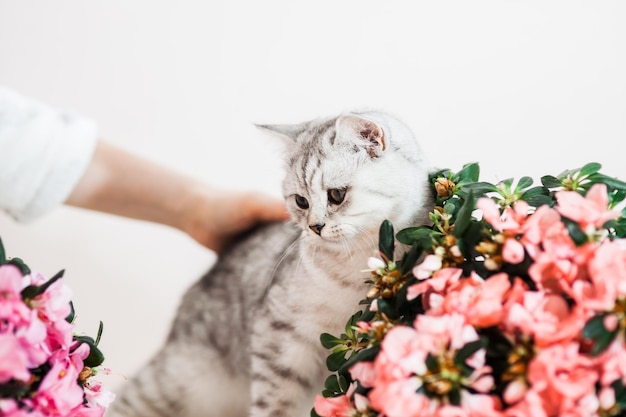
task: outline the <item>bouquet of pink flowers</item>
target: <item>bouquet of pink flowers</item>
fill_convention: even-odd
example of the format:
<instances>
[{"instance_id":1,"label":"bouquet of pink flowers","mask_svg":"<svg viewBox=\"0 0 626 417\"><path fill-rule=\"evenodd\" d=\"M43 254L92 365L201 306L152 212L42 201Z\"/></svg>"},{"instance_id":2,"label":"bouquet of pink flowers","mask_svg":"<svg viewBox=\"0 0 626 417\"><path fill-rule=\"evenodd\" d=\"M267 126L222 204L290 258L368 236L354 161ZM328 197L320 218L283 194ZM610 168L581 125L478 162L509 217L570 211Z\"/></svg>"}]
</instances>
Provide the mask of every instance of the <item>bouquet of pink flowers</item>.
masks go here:
<instances>
[{"instance_id":1,"label":"bouquet of pink flowers","mask_svg":"<svg viewBox=\"0 0 626 417\"><path fill-rule=\"evenodd\" d=\"M100 368L104 358L97 346L102 330L102 323L95 341L92 337L73 334L74 311L71 301L71 290L62 282L63 270L49 280L40 274L32 272L20 258L7 259L0 240L0 417L62 417L66 416L85 417L101 417L113 398L113 394L103 389L102 384L92 379Z\"/></svg>"},{"instance_id":2,"label":"bouquet of pink flowers","mask_svg":"<svg viewBox=\"0 0 626 417\"><path fill-rule=\"evenodd\" d=\"M380 228L380 258L370 258L371 289L362 303L366 306L350 319L342 336L322 335L321 343L332 351L326 362L333 374L327 379L324 391L317 397L312 414L325 417L500 416L514 417L583 416L625 416L626 408L626 211L618 208L626 196L626 183L599 173L600 165L592 162L583 168L541 178L541 185L533 187L529 177L492 184L480 181L478 164L468 164L457 174L445 169L431 176L436 205L430 216L433 225L404 229L394 235L393 226L386 221ZM407 246L401 259L394 260L394 250L398 242Z\"/></svg>"}]
</instances>

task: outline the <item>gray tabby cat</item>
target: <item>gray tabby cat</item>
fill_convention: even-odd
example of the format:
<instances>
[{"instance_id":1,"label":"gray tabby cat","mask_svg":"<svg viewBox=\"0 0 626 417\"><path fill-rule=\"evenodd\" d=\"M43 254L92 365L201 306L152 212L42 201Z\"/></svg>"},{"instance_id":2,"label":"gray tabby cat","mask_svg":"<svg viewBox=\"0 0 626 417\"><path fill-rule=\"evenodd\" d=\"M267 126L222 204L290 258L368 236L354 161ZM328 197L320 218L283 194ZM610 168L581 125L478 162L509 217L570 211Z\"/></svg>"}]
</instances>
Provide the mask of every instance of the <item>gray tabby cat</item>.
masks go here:
<instances>
[{"instance_id":1,"label":"gray tabby cat","mask_svg":"<svg viewBox=\"0 0 626 417\"><path fill-rule=\"evenodd\" d=\"M328 353L319 342L320 333L340 334L347 320L358 308L367 291L365 267L367 258L377 253L379 226L384 219L389 219L396 229L425 223L432 205L428 188L429 167L414 137L405 125L386 114L370 112L348 114L291 126L260 126L285 140L287 177L283 181L283 192L293 223L267 225L253 232L226 251L211 270L189 289L181 303L167 342L151 361L121 390L106 417L141 417L308 416L316 394L321 392L327 373L324 361Z\"/></svg>"}]
</instances>

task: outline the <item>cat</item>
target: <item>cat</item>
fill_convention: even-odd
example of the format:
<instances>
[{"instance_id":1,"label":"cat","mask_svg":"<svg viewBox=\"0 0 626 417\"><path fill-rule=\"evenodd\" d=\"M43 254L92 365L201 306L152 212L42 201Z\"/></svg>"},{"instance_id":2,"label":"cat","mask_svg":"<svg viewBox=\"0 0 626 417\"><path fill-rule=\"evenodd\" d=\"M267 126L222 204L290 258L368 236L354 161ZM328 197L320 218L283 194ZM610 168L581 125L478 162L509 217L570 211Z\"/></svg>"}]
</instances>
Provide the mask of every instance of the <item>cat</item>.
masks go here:
<instances>
[{"instance_id":1,"label":"cat","mask_svg":"<svg viewBox=\"0 0 626 417\"><path fill-rule=\"evenodd\" d=\"M419 145L408 127L395 118L381 111L345 113L335 117L317 119L297 125L261 125L261 129L284 141L286 173L282 188L291 221L262 226L237 242L224 252L211 270L190 288L183 298L164 346L136 376L128 381L107 413L107 417L200 417L249 416L296 417L309 415L315 395L321 392L326 376L325 358L328 354L319 341L320 333L341 334L348 318L357 310L368 289L366 268L367 258L377 254L379 226L387 218L397 229L426 223L433 204L428 182L429 166Z\"/></svg>"}]
</instances>

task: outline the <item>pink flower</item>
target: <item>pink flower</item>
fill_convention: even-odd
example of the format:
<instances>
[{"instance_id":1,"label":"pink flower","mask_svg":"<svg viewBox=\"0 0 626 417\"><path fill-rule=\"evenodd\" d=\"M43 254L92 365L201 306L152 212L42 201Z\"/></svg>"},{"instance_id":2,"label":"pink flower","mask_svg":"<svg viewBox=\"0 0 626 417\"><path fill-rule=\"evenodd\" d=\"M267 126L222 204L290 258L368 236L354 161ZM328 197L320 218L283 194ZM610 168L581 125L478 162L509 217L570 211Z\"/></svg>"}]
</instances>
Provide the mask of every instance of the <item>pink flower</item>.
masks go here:
<instances>
[{"instance_id":1,"label":"pink flower","mask_svg":"<svg viewBox=\"0 0 626 417\"><path fill-rule=\"evenodd\" d=\"M428 339L428 350L432 353L438 353L449 347L451 350L458 350L470 342L478 340L478 335L474 327L468 324L462 315L453 313L448 315L436 316L421 315L416 318L414 325L421 339Z\"/></svg>"},{"instance_id":2,"label":"pink flower","mask_svg":"<svg viewBox=\"0 0 626 417\"><path fill-rule=\"evenodd\" d=\"M617 380L619 380L626 385L626 351L623 339L619 336L602 354L597 357L598 364L600 365L600 382L602 386L607 387Z\"/></svg>"},{"instance_id":3,"label":"pink flower","mask_svg":"<svg viewBox=\"0 0 626 417\"><path fill-rule=\"evenodd\" d=\"M560 214L579 223L581 227L584 231L588 231L589 227L600 228L609 220L618 218L621 213L617 210L608 210L608 201L607 188L605 184L594 184L587 192L585 198L575 191L559 191L555 196L558 203L557 209Z\"/></svg>"},{"instance_id":4,"label":"pink flower","mask_svg":"<svg viewBox=\"0 0 626 417\"><path fill-rule=\"evenodd\" d=\"M500 232L507 231L514 233L519 232L521 227L524 223L529 213L529 207L527 203L523 201L519 201L514 204L513 208L509 207L505 208L502 214L497 204L491 198L479 198L475 206L482 211L483 219L489 223L496 230Z\"/></svg>"},{"instance_id":5,"label":"pink flower","mask_svg":"<svg viewBox=\"0 0 626 417\"><path fill-rule=\"evenodd\" d=\"M529 216L522 228L523 236L523 240L530 255L534 258L536 250L535 248L539 246L547 235L551 228L555 226L559 228L563 227L559 213L546 205L542 205L536 210L532 216Z\"/></svg>"},{"instance_id":6,"label":"pink flower","mask_svg":"<svg viewBox=\"0 0 626 417\"><path fill-rule=\"evenodd\" d=\"M597 404L589 404L589 395L595 396L595 386L599 378L599 373L593 359L579 353L579 346L576 342L566 344L557 344L547 347L539 352L530 362L527 375L532 390L542 398L544 406L550 415L593 415L597 408Z\"/></svg>"},{"instance_id":7,"label":"pink flower","mask_svg":"<svg viewBox=\"0 0 626 417\"><path fill-rule=\"evenodd\" d=\"M101 407L89 407L81 405L71 411L71 417L103 417L106 410Z\"/></svg>"},{"instance_id":8,"label":"pink flower","mask_svg":"<svg viewBox=\"0 0 626 417\"><path fill-rule=\"evenodd\" d=\"M426 279L422 282L410 286L407 290L407 299L411 300L416 298L421 294L428 292L442 293L446 287L455 283L459 280L462 274L462 270L459 268L444 268L435 272L431 279Z\"/></svg>"},{"instance_id":9,"label":"pink flower","mask_svg":"<svg viewBox=\"0 0 626 417\"><path fill-rule=\"evenodd\" d=\"M503 260L508 263L513 264L518 264L524 260L525 253L523 245L518 240L511 238L506 239L502 249Z\"/></svg>"},{"instance_id":10,"label":"pink flower","mask_svg":"<svg viewBox=\"0 0 626 417\"><path fill-rule=\"evenodd\" d=\"M354 385L349 388L347 395L326 398L319 395L317 395L314 401L314 409L317 414L323 417L350 417L354 414L356 410L350 399L351 394L354 390Z\"/></svg>"},{"instance_id":11,"label":"pink flower","mask_svg":"<svg viewBox=\"0 0 626 417\"><path fill-rule=\"evenodd\" d=\"M358 362L352 366L349 371L352 378L359 381L361 386L368 388L373 387L376 381L376 373L375 368L373 362Z\"/></svg>"},{"instance_id":12,"label":"pink flower","mask_svg":"<svg viewBox=\"0 0 626 417\"><path fill-rule=\"evenodd\" d=\"M387 417L421 417L428 414L424 412L433 408L430 399L424 395L417 392L421 385L421 381L416 378L411 378L407 379L391 380L376 385L369 394L370 401L373 408L380 411Z\"/></svg>"},{"instance_id":13,"label":"pink flower","mask_svg":"<svg viewBox=\"0 0 626 417\"><path fill-rule=\"evenodd\" d=\"M22 279L22 275L18 268L10 264L0 265L0 319L6 320L10 326L20 326L30 322L30 310L23 302L21 297Z\"/></svg>"},{"instance_id":14,"label":"pink flower","mask_svg":"<svg viewBox=\"0 0 626 417\"><path fill-rule=\"evenodd\" d=\"M433 254L430 254L425 257L423 261L413 269L413 275L417 278L421 280L429 278L436 272L442 268L442 261L441 257Z\"/></svg>"},{"instance_id":15,"label":"pink flower","mask_svg":"<svg viewBox=\"0 0 626 417\"><path fill-rule=\"evenodd\" d=\"M63 320L71 314L70 300L71 302L72 292L62 279L55 282L47 288L45 292L33 298L30 303L32 309L36 309L41 317L48 321L56 321ZM34 278L33 282L42 281L38 278Z\"/></svg>"},{"instance_id":16,"label":"pink flower","mask_svg":"<svg viewBox=\"0 0 626 417\"><path fill-rule=\"evenodd\" d=\"M508 404L515 404L523 398L527 391L528 387L522 378L517 378L510 382L507 386L503 394L504 401Z\"/></svg>"},{"instance_id":17,"label":"pink flower","mask_svg":"<svg viewBox=\"0 0 626 417\"><path fill-rule=\"evenodd\" d=\"M463 279L452 285L445 296L442 304L443 310L447 313L451 313L455 312L464 316L469 324L479 327L487 327L496 325L501 322L503 315L503 309L504 297L510 286L508 275L504 273L500 273L492 276L488 279L484 280L473 271L470 277Z\"/></svg>"},{"instance_id":18,"label":"pink flower","mask_svg":"<svg viewBox=\"0 0 626 417\"><path fill-rule=\"evenodd\" d=\"M28 381L30 377L30 373L28 369L28 359L26 354L22 348L20 341L11 333L0 333L0 383L4 383L12 379L15 379L23 381Z\"/></svg>"},{"instance_id":19,"label":"pink flower","mask_svg":"<svg viewBox=\"0 0 626 417\"><path fill-rule=\"evenodd\" d=\"M604 291L608 297L616 298L626 296L626 243L622 240L616 241L605 241L599 246L590 260L588 266L589 274L592 282L595 287L604 287Z\"/></svg>"},{"instance_id":20,"label":"pink flower","mask_svg":"<svg viewBox=\"0 0 626 417\"><path fill-rule=\"evenodd\" d=\"M45 413L53 415L67 415L72 410L82 404L83 398L83 390L77 382L78 372L71 366L67 366L60 362L56 362L48 372L44 378L34 399L37 407Z\"/></svg>"},{"instance_id":21,"label":"pink flower","mask_svg":"<svg viewBox=\"0 0 626 417\"><path fill-rule=\"evenodd\" d=\"M100 381L88 381L85 386L85 397L88 407L98 408L106 408L113 402L115 398L115 394L105 389Z\"/></svg>"},{"instance_id":22,"label":"pink flower","mask_svg":"<svg viewBox=\"0 0 626 417\"><path fill-rule=\"evenodd\" d=\"M522 333L533 337L537 346L547 346L555 343L572 340L578 337L588 317L584 313L582 309L574 307L570 309L561 295L549 294L539 291L526 291L524 295L522 302L511 305L505 322L508 330L519 329Z\"/></svg>"}]
</instances>

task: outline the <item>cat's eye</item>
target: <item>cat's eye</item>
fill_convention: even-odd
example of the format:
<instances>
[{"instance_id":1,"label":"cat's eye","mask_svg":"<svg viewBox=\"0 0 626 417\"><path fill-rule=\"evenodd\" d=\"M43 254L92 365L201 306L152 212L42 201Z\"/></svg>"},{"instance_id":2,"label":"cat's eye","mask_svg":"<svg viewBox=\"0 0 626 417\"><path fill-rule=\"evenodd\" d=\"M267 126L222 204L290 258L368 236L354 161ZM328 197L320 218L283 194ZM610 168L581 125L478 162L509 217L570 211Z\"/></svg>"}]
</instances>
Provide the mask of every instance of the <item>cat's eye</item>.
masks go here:
<instances>
[{"instance_id":1,"label":"cat's eye","mask_svg":"<svg viewBox=\"0 0 626 417\"><path fill-rule=\"evenodd\" d=\"M309 208L309 204L308 200L304 197L300 195L295 195L295 201L297 206L301 209L307 209Z\"/></svg>"},{"instance_id":2,"label":"cat's eye","mask_svg":"<svg viewBox=\"0 0 626 417\"><path fill-rule=\"evenodd\" d=\"M332 189L328 190L328 200L331 204L338 205L342 203L344 201L346 193L346 189L344 188L342 189Z\"/></svg>"}]
</instances>

